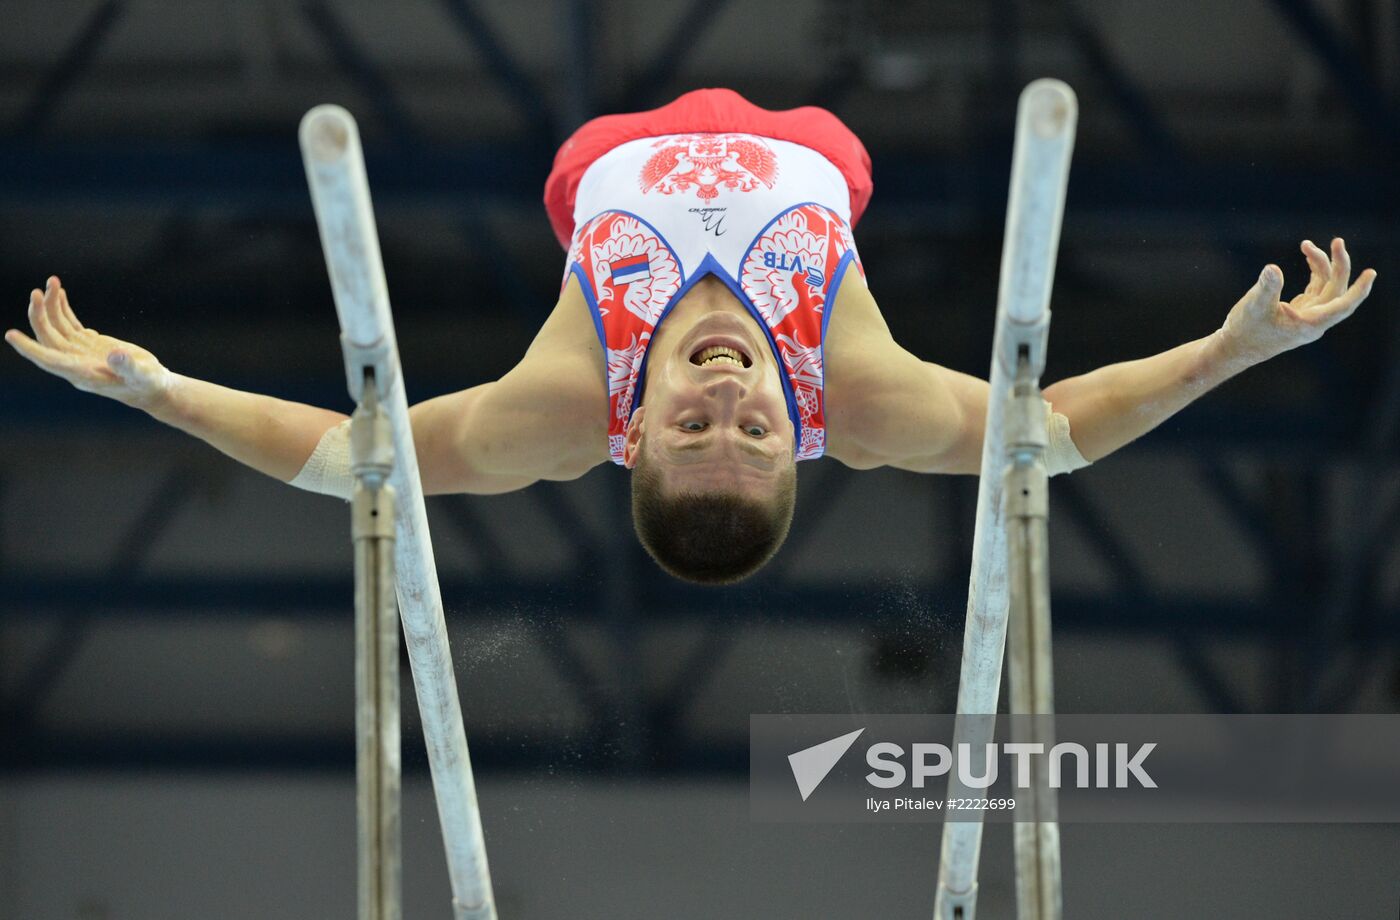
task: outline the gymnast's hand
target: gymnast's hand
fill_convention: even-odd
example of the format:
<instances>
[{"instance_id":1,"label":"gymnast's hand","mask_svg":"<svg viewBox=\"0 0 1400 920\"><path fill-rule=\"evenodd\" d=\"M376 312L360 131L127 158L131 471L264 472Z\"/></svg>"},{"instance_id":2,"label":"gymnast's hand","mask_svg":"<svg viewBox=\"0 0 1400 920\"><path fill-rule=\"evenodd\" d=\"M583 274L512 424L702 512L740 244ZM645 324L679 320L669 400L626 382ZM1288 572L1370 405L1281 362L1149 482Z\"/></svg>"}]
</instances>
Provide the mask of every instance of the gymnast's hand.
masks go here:
<instances>
[{"instance_id":1,"label":"gymnast's hand","mask_svg":"<svg viewBox=\"0 0 1400 920\"><path fill-rule=\"evenodd\" d=\"M1297 347L1317 340L1330 328L1348 317L1369 295L1377 274L1373 269L1367 269L1348 287L1352 263L1342 238L1335 238L1331 245L1331 257L1310 241L1304 241L1300 246L1311 270L1311 279L1305 290L1286 303L1280 299L1283 282L1282 271L1275 265L1266 266L1257 284L1234 305L1217 335L1230 356L1246 364L1255 364Z\"/></svg>"},{"instance_id":2,"label":"gymnast's hand","mask_svg":"<svg viewBox=\"0 0 1400 920\"><path fill-rule=\"evenodd\" d=\"M5 340L20 354L41 368L68 381L78 389L108 397L133 407L151 411L166 396L174 376L146 349L87 328L79 322L57 277L49 277L45 291L31 291L28 315L34 335L32 339L14 328L5 332Z\"/></svg>"}]
</instances>

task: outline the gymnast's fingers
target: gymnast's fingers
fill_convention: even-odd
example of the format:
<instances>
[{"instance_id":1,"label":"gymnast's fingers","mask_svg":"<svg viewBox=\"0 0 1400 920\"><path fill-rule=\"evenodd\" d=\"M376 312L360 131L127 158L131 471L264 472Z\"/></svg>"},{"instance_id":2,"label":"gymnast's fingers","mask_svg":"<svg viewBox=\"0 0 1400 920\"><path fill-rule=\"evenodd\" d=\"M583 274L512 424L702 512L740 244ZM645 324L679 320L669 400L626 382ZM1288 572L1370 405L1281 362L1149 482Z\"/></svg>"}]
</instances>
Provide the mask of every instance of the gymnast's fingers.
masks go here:
<instances>
[{"instance_id":1,"label":"gymnast's fingers","mask_svg":"<svg viewBox=\"0 0 1400 920\"><path fill-rule=\"evenodd\" d=\"M1305 240L1301 247L1311 271L1311 277L1304 294L1311 296L1319 296L1331 275L1331 267L1327 254L1318 247L1310 240Z\"/></svg>"},{"instance_id":2,"label":"gymnast's fingers","mask_svg":"<svg viewBox=\"0 0 1400 920\"><path fill-rule=\"evenodd\" d=\"M87 329L78 319L70 304L65 289L60 288L60 307L71 328L82 334L93 335L92 331Z\"/></svg>"},{"instance_id":3,"label":"gymnast's fingers","mask_svg":"<svg viewBox=\"0 0 1400 920\"><path fill-rule=\"evenodd\" d=\"M1257 317L1264 317L1269 315L1278 301L1284 281L1281 269L1271 263L1264 268L1255 287L1246 296L1251 298L1251 312Z\"/></svg>"},{"instance_id":4,"label":"gymnast's fingers","mask_svg":"<svg viewBox=\"0 0 1400 920\"><path fill-rule=\"evenodd\" d=\"M35 288L31 293L28 311L28 319L36 341L54 350L62 347L57 333L49 322L42 292Z\"/></svg>"},{"instance_id":5,"label":"gymnast's fingers","mask_svg":"<svg viewBox=\"0 0 1400 920\"><path fill-rule=\"evenodd\" d=\"M1369 295L1377 275L1373 269L1365 269L1353 285L1340 296L1310 309L1303 314L1308 322L1320 325L1326 328L1348 317Z\"/></svg>"},{"instance_id":6,"label":"gymnast's fingers","mask_svg":"<svg viewBox=\"0 0 1400 920\"><path fill-rule=\"evenodd\" d=\"M65 347L72 348L77 346L77 330L69 321L67 316L62 309L63 291L56 277L50 277L49 286L44 299L45 314L50 326L60 338Z\"/></svg>"},{"instance_id":7,"label":"gymnast's fingers","mask_svg":"<svg viewBox=\"0 0 1400 920\"><path fill-rule=\"evenodd\" d=\"M1332 252L1332 273L1329 283L1324 289L1324 297L1328 299L1335 298L1347 290L1350 283L1351 265L1350 256L1346 249L1344 240L1339 237L1333 239L1331 246Z\"/></svg>"},{"instance_id":8,"label":"gymnast's fingers","mask_svg":"<svg viewBox=\"0 0 1400 920\"><path fill-rule=\"evenodd\" d=\"M73 356L48 346L25 335L18 330L10 329L5 334L5 341L9 344L21 355L43 370L69 379L79 369L77 359Z\"/></svg>"}]
</instances>

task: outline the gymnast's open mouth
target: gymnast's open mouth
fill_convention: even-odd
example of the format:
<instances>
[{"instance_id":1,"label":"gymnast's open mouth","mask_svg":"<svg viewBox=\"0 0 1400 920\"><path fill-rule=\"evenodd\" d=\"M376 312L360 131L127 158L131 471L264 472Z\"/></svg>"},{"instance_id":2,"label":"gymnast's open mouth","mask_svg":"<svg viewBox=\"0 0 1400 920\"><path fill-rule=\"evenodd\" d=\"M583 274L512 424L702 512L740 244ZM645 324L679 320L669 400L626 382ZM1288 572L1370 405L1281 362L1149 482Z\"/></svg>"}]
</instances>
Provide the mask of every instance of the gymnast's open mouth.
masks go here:
<instances>
[{"instance_id":1,"label":"gymnast's open mouth","mask_svg":"<svg viewBox=\"0 0 1400 920\"><path fill-rule=\"evenodd\" d=\"M704 343L691 354L690 359L691 363L703 367L720 367L727 366L747 368L752 366L752 358L732 340L727 338L722 341L712 339Z\"/></svg>"}]
</instances>

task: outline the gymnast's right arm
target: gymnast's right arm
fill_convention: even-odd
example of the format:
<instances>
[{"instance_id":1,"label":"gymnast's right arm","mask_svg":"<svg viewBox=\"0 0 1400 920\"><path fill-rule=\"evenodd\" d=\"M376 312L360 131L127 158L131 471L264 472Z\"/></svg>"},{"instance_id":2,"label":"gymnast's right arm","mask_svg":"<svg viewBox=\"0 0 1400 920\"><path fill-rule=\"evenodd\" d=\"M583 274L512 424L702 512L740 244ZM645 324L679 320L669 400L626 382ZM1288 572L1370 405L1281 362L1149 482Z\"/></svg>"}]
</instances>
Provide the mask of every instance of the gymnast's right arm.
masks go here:
<instances>
[{"instance_id":1,"label":"gymnast's right arm","mask_svg":"<svg viewBox=\"0 0 1400 920\"><path fill-rule=\"evenodd\" d=\"M45 291L32 291L28 313L34 339L12 329L5 333L6 342L30 362L86 391L109 397L203 440L225 454L265 474L310 490L349 497L347 417L342 413L236 390L170 372L147 350L82 326L57 278L50 277ZM503 379L415 405L410 412L425 492L498 493L520 488L540 479L574 478L596 463L606 449L605 432L592 436L570 420L579 409L557 393L559 379L542 366L548 356L532 345L531 355Z\"/></svg>"}]
</instances>

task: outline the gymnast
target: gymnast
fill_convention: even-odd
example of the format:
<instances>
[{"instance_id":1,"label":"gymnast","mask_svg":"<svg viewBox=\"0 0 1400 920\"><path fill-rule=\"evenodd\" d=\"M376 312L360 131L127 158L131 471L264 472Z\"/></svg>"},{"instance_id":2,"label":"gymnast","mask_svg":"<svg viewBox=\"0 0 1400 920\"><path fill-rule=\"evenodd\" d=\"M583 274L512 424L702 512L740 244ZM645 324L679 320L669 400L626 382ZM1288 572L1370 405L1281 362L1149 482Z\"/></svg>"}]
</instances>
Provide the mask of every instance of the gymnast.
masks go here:
<instances>
[{"instance_id":1,"label":"gymnast","mask_svg":"<svg viewBox=\"0 0 1400 920\"><path fill-rule=\"evenodd\" d=\"M988 387L985 381L919 359L895 343L865 280L851 231L872 195L870 160L858 138L822 108L765 111L728 89L697 90L650 112L600 117L584 125L560 148L544 189L553 231L568 253L559 301L519 363L500 379L417 404L410 413L425 493L496 494L543 480L571 480L608 459L631 470L632 514L640 541L663 569L680 578L708 584L735 583L773 557L787 534L794 507L796 462L828 455L857 470L885 466L927 473L978 474ZM1150 430L1216 385L1245 369L1319 337L1350 314L1370 293L1377 273L1367 268L1350 284L1350 258L1341 238L1327 252L1307 240L1300 245L1312 275L1305 290L1284 302L1282 270L1270 263L1213 333L1151 357L1108 366L1046 387L1049 474L1065 473L1104 457ZM20 355L78 388L117 400L203 440L242 463L303 489L349 497L348 419L341 413L231 389L169 371L148 350L82 326L57 276L44 289L31 292L28 316L34 337L9 329L5 339Z\"/></svg>"}]
</instances>

